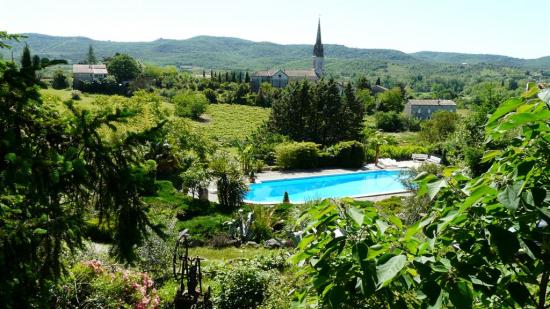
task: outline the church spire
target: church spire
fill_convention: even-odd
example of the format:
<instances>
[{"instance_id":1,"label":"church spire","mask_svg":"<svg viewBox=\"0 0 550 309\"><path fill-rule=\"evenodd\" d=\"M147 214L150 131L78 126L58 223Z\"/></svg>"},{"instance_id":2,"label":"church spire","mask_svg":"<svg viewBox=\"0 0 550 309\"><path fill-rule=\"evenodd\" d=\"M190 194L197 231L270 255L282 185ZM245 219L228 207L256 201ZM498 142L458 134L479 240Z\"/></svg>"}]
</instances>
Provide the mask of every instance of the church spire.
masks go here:
<instances>
[{"instance_id":1,"label":"church spire","mask_svg":"<svg viewBox=\"0 0 550 309\"><path fill-rule=\"evenodd\" d=\"M321 37L321 33L320 18L318 22L317 36L315 46L314 44L313 56L318 57L324 57L324 51L322 42Z\"/></svg>"}]
</instances>

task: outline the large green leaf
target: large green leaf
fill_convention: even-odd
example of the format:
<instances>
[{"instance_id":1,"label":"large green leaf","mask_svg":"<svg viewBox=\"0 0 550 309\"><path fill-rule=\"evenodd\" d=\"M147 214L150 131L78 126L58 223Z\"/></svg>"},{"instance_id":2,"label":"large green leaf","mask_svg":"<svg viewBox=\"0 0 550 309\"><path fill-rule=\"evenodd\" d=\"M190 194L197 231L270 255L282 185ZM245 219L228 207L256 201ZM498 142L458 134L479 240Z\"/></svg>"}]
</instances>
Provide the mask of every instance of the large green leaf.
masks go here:
<instances>
[{"instance_id":1,"label":"large green leaf","mask_svg":"<svg viewBox=\"0 0 550 309\"><path fill-rule=\"evenodd\" d=\"M378 284L379 288L384 286L392 280L403 268L407 263L407 259L405 255L398 255L391 258L383 264L376 267L377 276L378 280Z\"/></svg>"},{"instance_id":2,"label":"large green leaf","mask_svg":"<svg viewBox=\"0 0 550 309\"><path fill-rule=\"evenodd\" d=\"M490 125L503 116L517 109L517 107L521 105L524 101L520 98L513 98L506 101L502 104L500 106L492 115L489 119L486 125Z\"/></svg>"},{"instance_id":3,"label":"large green leaf","mask_svg":"<svg viewBox=\"0 0 550 309\"><path fill-rule=\"evenodd\" d=\"M352 206L350 206L347 210L348 215L359 225L362 225L364 221L364 217L365 217L363 210L357 208Z\"/></svg>"},{"instance_id":4,"label":"large green leaf","mask_svg":"<svg viewBox=\"0 0 550 309\"><path fill-rule=\"evenodd\" d=\"M508 209L515 210L518 208L520 200L520 196L518 194L522 184L523 183L519 182L512 185L506 186L504 190L500 192L497 196L497 200Z\"/></svg>"},{"instance_id":5,"label":"large green leaf","mask_svg":"<svg viewBox=\"0 0 550 309\"><path fill-rule=\"evenodd\" d=\"M515 255L518 251L520 247L519 241L514 233L511 232L498 226L493 225L488 227L488 229L491 235L491 242L497 249L499 257L505 262L509 262L513 260Z\"/></svg>"},{"instance_id":6,"label":"large green leaf","mask_svg":"<svg viewBox=\"0 0 550 309\"><path fill-rule=\"evenodd\" d=\"M455 307L460 309L463 308L472 308L473 302L473 293L470 287L467 282L463 281L459 281L454 283L449 291L449 297L452 303Z\"/></svg>"},{"instance_id":7,"label":"large green leaf","mask_svg":"<svg viewBox=\"0 0 550 309\"><path fill-rule=\"evenodd\" d=\"M524 307L530 300L530 293L527 288L523 285L517 282L510 282L506 287L511 296L514 300L516 302L521 306Z\"/></svg>"},{"instance_id":8,"label":"large green leaf","mask_svg":"<svg viewBox=\"0 0 550 309\"><path fill-rule=\"evenodd\" d=\"M429 183L427 185L428 190L428 194L431 200L438 194L441 189L447 186L447 184L446 180L442 179Z\"/></svg>"}]
</instances>

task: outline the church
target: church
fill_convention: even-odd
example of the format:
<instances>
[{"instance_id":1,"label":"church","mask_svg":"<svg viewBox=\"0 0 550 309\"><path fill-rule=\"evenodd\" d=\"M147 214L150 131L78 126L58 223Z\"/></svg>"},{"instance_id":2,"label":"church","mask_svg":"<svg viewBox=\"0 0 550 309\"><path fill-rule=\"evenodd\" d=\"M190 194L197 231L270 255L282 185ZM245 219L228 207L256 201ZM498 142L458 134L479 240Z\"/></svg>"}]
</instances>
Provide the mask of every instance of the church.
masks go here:
<instances>
[{"instance_id":1,"label":"church","mask_svg":"<svg viewBox=\"0 0 550 309\"><path fill-rule=\"evenodd\" d=\"M289 82L302 80L315 81L319 80L324 75L324 50L321 38L321 30L320 21L319 19L316 42L313 49L313 68L309 70L290 70L278 69L255 72L251 77L252 90L257 91L262 83L270 83L273 87L282 88L286 87Z\"/></svg>"}]
</instances>

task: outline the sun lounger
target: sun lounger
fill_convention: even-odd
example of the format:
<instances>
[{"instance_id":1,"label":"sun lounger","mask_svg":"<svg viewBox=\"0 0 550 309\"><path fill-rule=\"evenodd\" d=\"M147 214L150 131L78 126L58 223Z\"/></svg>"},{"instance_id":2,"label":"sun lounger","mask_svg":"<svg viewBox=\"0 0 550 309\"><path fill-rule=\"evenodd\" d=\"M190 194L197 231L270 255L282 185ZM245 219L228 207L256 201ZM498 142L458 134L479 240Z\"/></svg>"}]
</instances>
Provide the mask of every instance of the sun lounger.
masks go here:
<instances>
[{"instance_id":1,"label":"sun lounger","mask_svg":"<svg viewBox=\"0 0 550 309\"><path fill-rule=\"evenodd\" d=\"M431 163L440 164L441 162L441 158L434 156L429 156L429 157L426 161Z\"/></svg>"},{"instance_id":2,"label":"sun lounger","mask_svg":"<svg viewBox=\"0 0 550 309\"><path fill-rule=\"evenodd\" d=\"M385 169L390 168L394 168L398 167L398 165L397 161L389 158L383 158L378 160L378 166L381 168Z\"/></svg>"},{"instance_id":3,"label":"sun lounger","mask_svg":"<svg viewBox=\"0 0 550 309\"><path fill-rule=\"evenodd\" d=\"M424 161L428 160L429 156L426 154L412 154L412 160L415 161Z\"/></svg>"}]
</instances>

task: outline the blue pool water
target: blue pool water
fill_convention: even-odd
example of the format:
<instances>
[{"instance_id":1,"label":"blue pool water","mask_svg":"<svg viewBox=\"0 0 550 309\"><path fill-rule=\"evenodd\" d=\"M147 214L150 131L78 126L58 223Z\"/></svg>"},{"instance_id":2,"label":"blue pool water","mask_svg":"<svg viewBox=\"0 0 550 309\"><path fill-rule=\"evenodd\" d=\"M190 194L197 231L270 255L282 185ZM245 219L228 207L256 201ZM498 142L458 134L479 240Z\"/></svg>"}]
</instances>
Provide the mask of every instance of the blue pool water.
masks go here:
<instances>
[{"instance_id":1,"label":"blue pool water","mask_svg":"<svg viewBox=\"0 0 550 309\"><path fill-rule=\"evenodd\" d=\"M379 170L377 171L372 171L344 174L277 180L266 181L249 185L249 191L245 198L245 202L256 203L282 203L285 191L289 194L290 203L301 203L313 200L327 198L331 198L354 197L406 191L406 188L400 183L400 170Z\"/></svg>"}]
</instances>

